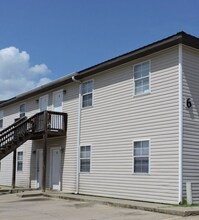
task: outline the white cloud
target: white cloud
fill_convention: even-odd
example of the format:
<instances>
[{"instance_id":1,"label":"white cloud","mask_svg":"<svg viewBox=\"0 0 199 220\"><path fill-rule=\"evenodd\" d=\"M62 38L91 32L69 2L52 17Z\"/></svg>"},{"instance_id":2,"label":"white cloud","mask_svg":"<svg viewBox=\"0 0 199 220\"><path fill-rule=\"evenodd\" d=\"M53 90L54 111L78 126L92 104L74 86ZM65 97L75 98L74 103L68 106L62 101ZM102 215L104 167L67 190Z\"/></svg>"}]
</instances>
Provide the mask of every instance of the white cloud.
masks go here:
<instances>
[{"instance_id":1,"label":"white cloud","mask_svg":"<svg viewBox=\"0 0 199 220\"><path fill-rule=\"evenodd\" d=\"M51 80L50 79L45 77L46 78L41 78L37 84L37 86L39 86L49 83Z\"/></svg>"},{"instance_id":2,"label":"white cloud","mask_svg":"<svg viewBox=\"0 0 199 220\"><path fill-rule=\"evenodd\" d=\"M29 72L33 74L41 74L41 75L50 73L51 72L45 64L38 64L34 66L29 68Z\"/></svg>"},{"instance_id":3,"label":"white cloud","mask_svg":"<svg viewBox=\"0 0 199 220\"><path fill-rule=\"evenodd\" d=\"M38 86L40 86L51 81L49 77L45 77L51 73L51 72L45 64L37 64L34 66L30 66L30 58L29 54L25 51L18 51L20 50L14 47L7 47L9 48L1 49L0 52L0 83L1 81L0 88L0 100L8 99L13 97L19 94L34 88Z\"/></svg>"}]
</instances>

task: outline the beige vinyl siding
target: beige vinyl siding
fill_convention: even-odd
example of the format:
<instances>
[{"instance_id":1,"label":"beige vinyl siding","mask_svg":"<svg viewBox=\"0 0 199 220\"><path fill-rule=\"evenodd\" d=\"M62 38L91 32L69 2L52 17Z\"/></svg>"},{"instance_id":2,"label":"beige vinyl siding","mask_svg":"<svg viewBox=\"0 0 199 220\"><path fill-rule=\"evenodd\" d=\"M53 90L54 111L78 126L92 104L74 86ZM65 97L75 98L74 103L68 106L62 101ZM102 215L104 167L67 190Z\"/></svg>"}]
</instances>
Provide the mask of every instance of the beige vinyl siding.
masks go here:
<instances>
[{"instance_id":1,"label":"beige vinyl siding","mask_svg":"<svg viewBox=\"0 0 199 220\"><path fill-rule=\"evenodd\" d=\"M10 186L12 183L12 165L13 155L12 153L7 156L7 157L2 160L1 161L0 179L0 185Z\"/></svg>"},{"instance_id":2,"label":"beige vinyl siding","mask_svg":"<svg viewBox=\"0 0 199 220\"><path fill-rule=\"evenodd\" d=\"M47 139L47 160L46 181L46 185L49 189L50 187L50 167L51 163L50 158L50 149L56 147L64 150L66 141L65 137L60 137L58 138L51 138ZM33 149L35 152L35 154L33 158L32 159L31 177L31 187L34 188L36 187L37 178L36 167L36 150L39 149L43 149L43 140L36 140L34 141L33 142ZM61 160L61 168L60 173L62 177L63 174L64 155L64 151L62 151Z\"/></svg>"},{"instance_id":3,"label":"beige vinyl siding","mask_svg":"<svg viewBox=\"0 0 199 220\"><path fill-rule=\"evenodd\" d=\"M186 185L185 185L187 181L192 181L193 199L194 204L199 202L199 142L199 50L193 49L192 48L183 46L183 100L185 101L186 98L191 98L192 102L192 108L187 109L184 102L183 115L183 195L186 196Z\"/></svg>"},{"instance_id":4,"label":"beige vinyl siding","mask_svg":"<svg viewBox=\"0 0 199 220\"><path fill-rule=\"evenodd\" d=\"M75 190L76 165L76 159L77 155L76 151L77 139L77 122L78 100L78 84L73 83L67 86L66 90L66 94L64 97L63 111L68 114L67 134L66 138L64 137L56 138L52 138L48 139L47 144L48 148L47 159L47 185L49 188L50 174L50 148L55 147L60 147L63 149L62 154L62 163L61 171L62 181L61 183L63 191L73 193ZM35 187L36 179L36 171L35 173L36 165L36 155L32 162L32 172L31 179L32 187ZM40 140L33 142L34 150L43 148L43 142ZM60 89L54 90L56 91Z\"/></svg>"},{"instance_id":5,"label":"beige vinyl siding","mask_svg":"<svg viewBox=\"0 0 199 220\"><path fill-rule=\"evenodd\" d=\"M38 101L41 96L48 94L48 109L52 111L53 99L53 92L57 91L61 89L66 90L66 94L63 95L63 111L68 113L68 117L67 138L52 138L48 140L48 147L60 147L64 150L62 154L62 172L63 179L62 183L62 187L63 191L70 192L75 192L76 163L76 159L77 155L76 151L77 141L77 120L78 104L79 84L75 83L71 83L70 85L64 86L58 88L28 99L14 104L9 106L4 109L5 113L5 128L14 122L14 119L19 117L19 105L25 102L26 106L26 116L29 117L39 112L39 105ZM36 141L28 141L18 148L18 150L22 150L24 153L24 162L23 166L24 170L21 172L17 172L16 179L16 184L20 186L29 186L29 183L34 189L36 186L36 155L35 150L38 148L43 148L43 142L40 140ZM12 167L12 154L2 160L2 170L0 173L0 184L11 185L12 175L12 171L11 169L6 173L6 166ZM49 168L50 164L48 164L47 174L49 180ZM48 160L49 162L50 158L49 156Z\"/></svg>"},{"instance_id":6,"label":"beige vinyl siding","mask_svg":"<svg viewBox=\"0 0 199 220\"><path fill-rule=\"evenodd\" d=\"M138 200L178 204L178 159L179 155L178 146L178 76L178 47L174 47L129 63L106 71L91 78L94 79L94 103L93 107L82 110L81 131L81 145L91 145L91 172L89 173L80 175L80 193ZM133 97L133 64L148 60L151 62L151 93L147 95ZM133 174L133 151L132 144L134 139L150 139L150 173L141 175L137 174Z\"/></svg>"},{"instance_id":7,"label":"beige vinyl siding","mask_svg":"<svg viewBox=\"0 0 199 220\"><path fill-rule=\"evenodd\" d=\"M37 96L32 97L23 101L10 105L4 108L3 107L4 113L4 128L5 128L12 124L16 118L19 118L19 106L24 103L26 106L26 115L28 118L35 114L39 112L39 103L38 101L40 96L47 94L49 94L49 110L53 109L52 108L52 92L54 91L50 91L47 93L43 93ZM32 173L29 171L34 169L32 168L36 166L33 164L34 158L35 156L32 149L32 142L31 140L26 142L16 150L21 151L23 151L23 171L17 172L16 173L16 185L19 186L24 186L28 187L30 185L30 181L32 178ZM1 161L2 167L0 174L0 185L2 184L11 185L12 177L12 154L11 154L5 158ZM8 168L9 166L9 172L8 170L7 172Z\"/></svg>"},{"instance_id":8,"label":"beige vinyl siding","mask_svg":"<svg viewBox=\"0 0 199 220\"><path fill-rule=\"evenodd\" d=\"M16 118L19 118L19 106L24 103L26 106L26 115L28 118L35 114L39 111L39 105L37 101L38 97L33 97L26 100L19 102L16 103L3 108L4 110L4 129L13 123ZM16 185L18 186L29 187L30 183L30 172L31 166L30 166L32 159L34 156L32 153L32 142L30 139L17 149L17 151L23 151L23 171L16 172ZM10 155L5 158L1 161L2 165L2 170L0 173L4 173L0 175L1 175L0 182L0 186L2 183L6 183L6 185L11 185L12 177L12 165L13 157L11 153ZM7 166L11 167L10 168L8 172L7 170L8 170Z\"/></svg>"},{"instance_id":9,"label":"beige vinyl siding","mask_svg":"<svg viewBox=\"0 0 199 220\"><path fill-rule=\"evenodd\" d=\"M64 192L73 193L75 192L76 177L77 153L77 134L78 130L77 126L78 122L78 110L79 104L78 100L79 92L79 84L77 83L72 83L68 85L63 89L66 89L66 93L64 96L64 98L63 111L67 113L68 115L67 133L66 136L66 144L64 154L63 180L62 189Z\"/></svg>"},{"instance_id":10,"label":"beige vinyl siding","mask_svg":"<svg viewBox=\"0 0 199 220\"><path fill-rule=\"evenodd\" d=\"M32 141L27 141L27 142L18 148L17 151L23 151L23 170L21 171L16 171L16 186L27 187L29 187L30 181L29 183L30 170L30 166L31 148L32 150L31 145ZM12 183L12 175L13 159L13 155L12 153L10 154L2 160L1 161L0 181L0 185L11 185ZM16 163L17 165L17 162Z\"/></svg>"},{"instance_id":11,"label":"beige vinyl siding","mask_svg":"<svg viewBox=\"0 0 199 220\"><path fill-rule=\"evenodd\" d=\"M32 150L32 141L27 141L26 143L21 146L17 149L17 152L22 151L23 153L23 170L21 171L16 171L16 186L27 187L27 189L30 185L30 161Z\"/></svg>"},{"instance_id":12,"label":"beige vinyl siding","mask_svg":"<svg viewBox=\"0 0 199 220\"><path fill-rule=\"evenodd\" d=\"M67 132L66 137L55 138L51 138L47 140L48 151L47 155L48 159L47 166L47 185L49 188L49 182L50 174L49 176L50 168L50 148L55 147L62 147L62 176L61 187L64 192L69 192L71 193L75 191L76 163L77 154L76 150L77 142L77 120L78 104L79 84L75 83L71 83L64 87L60 87L47 93L45 93L49 95L48 99L49 105L49 110L52 110L53 100L53 93L62 89L67 91L63 96L63 112L67 112L68 116ZM31 186L33 189L36 185L36 153L34 153L31 158ZM37 149L43 149L43 140L38 140L33 142L33 153ZM45 94L41 94L41 96L45 95ZM34 109L34 107L31 108ZM34 112L34 110L31 111Z\"/></svg>"},{"instance_id":13,"label":"beige vinyl siding","mask_svg":"<svg viewBox=\"0 0 199 220\"><path fill-rule=\"evenodd\" d=\"M8 155L8 156L1 160L2 168L0 174L0 185L11 185L12 183L12 175L13 159L13 155L12 153ZM14 123L14 120L19 117L19 105L11 105L5 108L4 109L4 129L13 123Z\"/></svg>"},{"instance_id":14,"label":"beige vinyl siding","mask_svg":"<svg viewBox=\"0 0 199 220\"><path fill-rule=\"evenodd\" d=\"M61 187L64 192L73 193L75 192L76 165L77 151L76 153L77 139L77 120L78 104L79 84L72 83L64 87L60 87L55 90L49 92L49 110L52 109L53 101L53 92L57 91L61 89L66 90L66 94L63 95L63 112L67 112L68 116L67 132L66 137L55 138L51 138L47 140L47 145L48 149L47 156L47 186L50 187L49 183L50 177L50 148L55 147L61 147L62 151L61 176L62 176ZM35 188L36 184L36 154L33 154L31 161L31 187ZM36 151L36 149L43 149L43 140L33 141L33 151Z\"/></svg>"},{"instance_id":15,"label":"beige vinyl siding","mask_svg":"<svg viewBox=\"0 0 199 220\"><path fill-rule=\"evenodd\" d=\"M18 186L29 187L31 184L30 180L31 172L31 165L32 157L34 157L32 146L32 141L30 140L28 140L21 146L16 150L19 151L23 151L23 171L16 171L16 185ZM35 97L33 97L28 99L23 102L17 103L17 111L18 111L19 105L23 103L26 105L26 115L28 118L32 116L38 112L39 111L38 108L39 105L37 101L36 102L37 98ZM19 115L18 112L16 114L17 116Z\"/></svg>"},{"instance_id":16,"label":"beige vinyl siding","mask_svg":"<svg viewBox=\"0 0 199 220\"><path fill-rule=\"evenodd\" d=\"M4 108L4 129L10 125L13 124L16 118L19 118L19 106L24 103L26 104L26 116L29 117L33 115L38 111L37 106L37 104L34 97L33 98L20 102L10 105ZM32 141L27 141L21 146L16 150L19 151L23 151L23 171L16 171L16 186L29 187L30 183L30 162L32 154ZM0 184L7 185L11 185L12 183L12 175L13 159L13 155L12 153L6 157L1 161L2 167L0 174Z\"/></svg>"}]
</instances>

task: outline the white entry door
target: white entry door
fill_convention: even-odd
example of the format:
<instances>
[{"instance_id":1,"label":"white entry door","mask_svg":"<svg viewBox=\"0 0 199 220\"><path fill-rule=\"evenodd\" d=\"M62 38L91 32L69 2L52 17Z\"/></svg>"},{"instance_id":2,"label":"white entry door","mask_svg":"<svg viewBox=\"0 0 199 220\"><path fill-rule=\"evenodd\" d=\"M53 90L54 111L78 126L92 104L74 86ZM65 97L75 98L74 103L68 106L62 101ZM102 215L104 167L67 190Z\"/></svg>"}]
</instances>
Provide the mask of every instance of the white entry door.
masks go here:
<instances>
[{"instance_id":1,"label":"white entry door","mask_svg":"<svg viewBox=\"0 0 199 220\"><path fill-rule=\"evenodd\" d=\"M36 152L36 186L37 188L41 188L42 184L42 172L43 156L43 150L41 149L37 149Z\"/></svg>"},{"instance_id":2,"label":"white entry door","mask_svg":"<svg viewBox=\"0 0 199 220\"><path fill-rule=\"evenodd\" d=\"M63 110L63 91L61 90L59 91L57 91L53 93L53 111L58 112L62 112ZM52 129L62 129L62 123L63 121L62 116L56 115L52 115L51 118L51 125Z\"/></svg>"},{"instance_id":3,"label":"white entry door","mask_svg":"<svg viewBox=\"0 0 199 220\"><path fill-rule=\"evenodd\" d=\"M51 188L55 190L60 190L61 182L60 183L61 179L61 152L60 148L54 148L52 149L51 150L51 164L50 162L51 166Z\"/></svg>"},{"instance_id":4,"label":"white entry door","mask_svg":"<svg viewBox=\"0 0 199 220\"><path fill-rule=\"evenodd\" d=\"M39 106L40 112L47 110L48 106L48 95L46 95L39 98Z\"/></svg>"},{"instance_id":5,"label":"white entry door","mask_svg":"<svg viewBox=\"0 0 199 220\"><path fill-rule=\"evenodd\" d=\"M61 90L59 91L57 91L53 93L53 110L58 112L62 112L63 110L63 91Z\"/></svg>"}]
</instances>

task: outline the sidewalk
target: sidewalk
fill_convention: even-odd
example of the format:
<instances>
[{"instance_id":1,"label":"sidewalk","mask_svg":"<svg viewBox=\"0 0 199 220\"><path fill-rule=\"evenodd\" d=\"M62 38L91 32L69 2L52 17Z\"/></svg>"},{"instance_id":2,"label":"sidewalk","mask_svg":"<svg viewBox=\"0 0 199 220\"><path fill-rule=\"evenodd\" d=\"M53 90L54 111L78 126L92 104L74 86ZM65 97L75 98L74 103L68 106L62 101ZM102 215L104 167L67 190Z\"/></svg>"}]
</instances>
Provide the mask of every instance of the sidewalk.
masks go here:
<instances>
[{"instance_id":1,"label":"sidewalk","mask_svg":"<svg viewBox=\"0 0 199 220\"><path fill-rule=\"evenodd\" d=\"M28 191L34 191L32 190L36 191L33 189L27 188L17 187L13 189L12 187L8 186L0 186L0 194L11 193L18 193Z\"/></svg>"},{"instance_id":2,"label":"sidewalk","mask_svg":"<svg viewBox=\"0 0 199 220\"><path fill-rule=\"evenodd\" d=\"M37 196L42 195L48 197L63 199L69 200L84 201L98 203L109 205L117 207L129 208L147 211L157 212L161 213L168 214L176 215L185 217L186 216L195 215L199 215L199 206L183 207L171 205L162 204L145 202L140 202L128 200L120 199L116 199L104 197L81 195L69 194L61 192L49 191L42 193L42 192L38 190L36 191L28 191L20 193L18 193L18 196L23 197Z\"/></svg>"}]
</instances>

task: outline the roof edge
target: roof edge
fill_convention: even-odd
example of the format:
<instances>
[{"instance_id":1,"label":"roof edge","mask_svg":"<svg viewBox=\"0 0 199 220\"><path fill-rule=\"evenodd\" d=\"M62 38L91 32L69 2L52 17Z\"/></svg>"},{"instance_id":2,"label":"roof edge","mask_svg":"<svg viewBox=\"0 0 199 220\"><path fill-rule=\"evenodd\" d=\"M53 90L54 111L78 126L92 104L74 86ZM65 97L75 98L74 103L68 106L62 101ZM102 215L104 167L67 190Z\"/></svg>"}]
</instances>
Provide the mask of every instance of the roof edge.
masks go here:
<instances>
[{"instance_id":1,"label":"roof edge","mask_svg":"<svg viewBox=\"0 0 199 220\"><path fill-rule=\"evenodd\" d=\"M85 77L90 76L97 73L114 67L128 62L134 59L137 59L162 50L181 43L190 46L194 48L199 49L199 38L196 37L186 33L187 32L182 31L177 33L176 34L155 42L134 50L116 57L105 61L85 69L75 72L68 74L65 76L55 80L49 83L36 88L21 94L17 95L17 96L7 100L4 100L0 101L0 107L4 107L6 106L22 100L29 97L34 96L47 91L69 83L73 82L72 77L72 76L76 76L77 79L81 79Z\"/></svg>"},{"instance_id":2,"label":"roof edge","mask_svg":"<svg viewBox=\"0 0 199 220\"><path fill-rule=\"evenodd\" d=\"M123 64L130 61L130 60L140 58L167 48L176 45L180 43L199 49L199 38L198 38L194 36L190 35L183 31L177 33L176 34L163 39L147 45L134 50L116 57L105 61L98 64L85 69L78 72L80 74L76 77L80 79L89 75L89 74L93 74L97 72L103 71L107 69L112 68L118 65Z\"/></svg>"}]
</instances>

